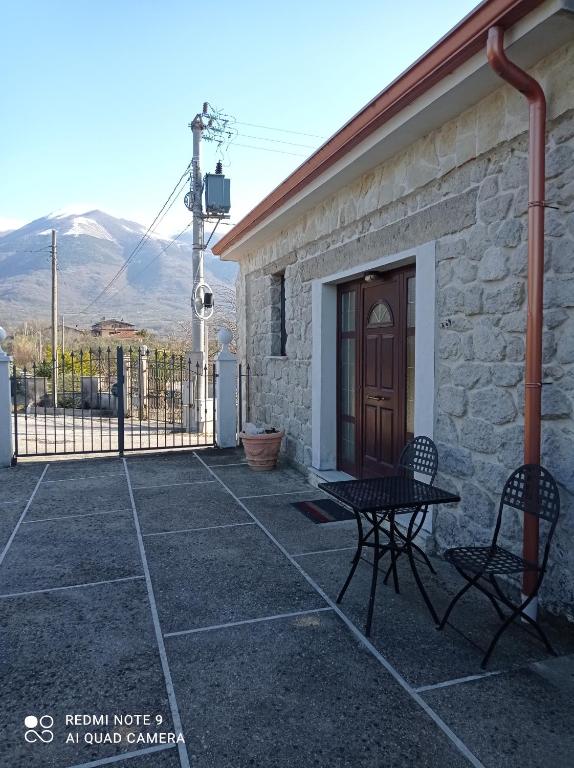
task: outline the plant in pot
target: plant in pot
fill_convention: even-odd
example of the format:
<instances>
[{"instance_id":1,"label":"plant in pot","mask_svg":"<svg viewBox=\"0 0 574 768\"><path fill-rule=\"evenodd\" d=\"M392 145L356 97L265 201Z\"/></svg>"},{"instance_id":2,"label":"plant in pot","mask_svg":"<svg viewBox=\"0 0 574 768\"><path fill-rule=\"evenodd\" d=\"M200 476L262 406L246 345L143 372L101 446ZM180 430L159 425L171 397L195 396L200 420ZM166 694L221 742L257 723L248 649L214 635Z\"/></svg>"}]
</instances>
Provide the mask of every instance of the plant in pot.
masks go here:
<instances>
[{"instance_id":1,"label":"plant in pot","mask_svg":"<svg viewBox=\"0 0 574 768\"><path fill-rule=\"evenodd\" d=\"M258 429L252 424L246 424L244 429L239 435L243 444L248 465L251 469L259 471L269 471L276 467L284 431L279 431L274 428L265 430Z\"/></svg>"}]
</instances>

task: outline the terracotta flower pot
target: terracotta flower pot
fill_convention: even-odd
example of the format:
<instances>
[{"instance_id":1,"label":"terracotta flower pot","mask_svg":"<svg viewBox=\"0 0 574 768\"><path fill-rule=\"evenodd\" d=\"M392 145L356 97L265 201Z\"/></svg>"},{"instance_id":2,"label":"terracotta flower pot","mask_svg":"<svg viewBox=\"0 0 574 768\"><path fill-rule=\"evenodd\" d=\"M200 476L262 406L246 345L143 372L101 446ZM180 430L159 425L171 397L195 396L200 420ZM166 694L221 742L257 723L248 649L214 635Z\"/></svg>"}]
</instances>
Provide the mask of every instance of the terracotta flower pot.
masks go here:
<instances>
[{"instance_id":1,"label":"terracotta flower pot","mask_svg":"<svg viewBox=\"0 0 574 768\"><path fill-rule=\"evenodd\" d=\"M280 432L256 434L257 435L249 435L241 432L239 436L242 440L248 465L254 470L261 471L268 471L274 469L276 465L284 432Z\"/></svg>"}]
</instances>

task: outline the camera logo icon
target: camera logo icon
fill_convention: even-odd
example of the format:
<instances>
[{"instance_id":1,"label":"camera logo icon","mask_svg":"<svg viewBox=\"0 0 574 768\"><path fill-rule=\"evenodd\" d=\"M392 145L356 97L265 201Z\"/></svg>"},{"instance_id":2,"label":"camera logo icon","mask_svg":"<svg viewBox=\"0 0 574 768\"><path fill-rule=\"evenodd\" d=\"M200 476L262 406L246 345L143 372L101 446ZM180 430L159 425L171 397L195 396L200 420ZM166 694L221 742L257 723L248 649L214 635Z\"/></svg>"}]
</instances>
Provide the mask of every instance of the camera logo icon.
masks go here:
<instances>
[{"instance_id":1,"label":"camera logo icon","mask_svg":"<svg viewBox=\"0 0 574 768\"><path fill-rule=\"evenodd\" d=\"M40 742L48 744L52 742L54 737L52 729L54 722L53 716L45 715L38 717L34 715L25 716L24 724L26 729L24 736L25 740L30 744Z\"/></svg>"}]
</instances>

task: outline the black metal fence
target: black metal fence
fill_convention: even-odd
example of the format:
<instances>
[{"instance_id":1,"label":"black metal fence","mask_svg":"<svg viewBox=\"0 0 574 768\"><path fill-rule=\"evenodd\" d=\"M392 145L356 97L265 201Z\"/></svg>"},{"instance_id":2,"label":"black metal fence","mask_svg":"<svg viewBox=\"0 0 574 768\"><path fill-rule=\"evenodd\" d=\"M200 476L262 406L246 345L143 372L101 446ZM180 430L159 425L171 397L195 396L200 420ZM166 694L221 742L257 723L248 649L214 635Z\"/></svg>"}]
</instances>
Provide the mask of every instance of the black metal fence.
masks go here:
<instances>
[{"instance_id":1,"label":"black metal fence","mask_svg":"<svg viewBox=\"0 0 574 768\"><path fill-rule=\"evenodd\" d=\"M144 347L134 349L118 347L59 354L57 364L46 361L22 368L14 367L11 379L16 457L60 454L117 452L215 445L215 367L193 362L190 356L151 351Z\"/></svg>"},{"instance_id":2,"label":"black metal fence","mask_svg":"<svg viewBox=\"0 0 574 768\"><path fill-rule=\"evenodd\" d=\"M248 362L245 367L239 363L238 370L238 432L242 432L244 423L243 419L245 413L245 422L250 422L250 380L251 370Z\"/></svg>"}]
</instances>

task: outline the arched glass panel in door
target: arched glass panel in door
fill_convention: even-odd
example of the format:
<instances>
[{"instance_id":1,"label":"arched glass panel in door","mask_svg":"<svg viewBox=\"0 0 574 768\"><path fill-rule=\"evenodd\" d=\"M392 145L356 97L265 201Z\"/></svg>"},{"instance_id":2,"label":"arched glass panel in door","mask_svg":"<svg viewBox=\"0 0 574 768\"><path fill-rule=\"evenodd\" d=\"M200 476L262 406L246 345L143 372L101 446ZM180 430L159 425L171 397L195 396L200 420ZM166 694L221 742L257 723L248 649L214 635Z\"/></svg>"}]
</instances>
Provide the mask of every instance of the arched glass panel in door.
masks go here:
<instances>
[{"instance_id":1,"label":"arched glass panel in door","mask_svg":"<svg viewBox=\"0 0 574 768\"><path fill-rule=\"evenodd\" d=\"M394 322L392 312L389 305L386 301L382 300L374 305L370 311L367 324L369 328L378 327L393 326Z\"/></svg>"}]
</instances>

